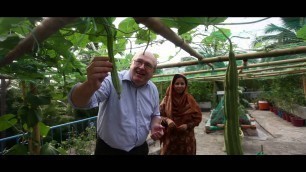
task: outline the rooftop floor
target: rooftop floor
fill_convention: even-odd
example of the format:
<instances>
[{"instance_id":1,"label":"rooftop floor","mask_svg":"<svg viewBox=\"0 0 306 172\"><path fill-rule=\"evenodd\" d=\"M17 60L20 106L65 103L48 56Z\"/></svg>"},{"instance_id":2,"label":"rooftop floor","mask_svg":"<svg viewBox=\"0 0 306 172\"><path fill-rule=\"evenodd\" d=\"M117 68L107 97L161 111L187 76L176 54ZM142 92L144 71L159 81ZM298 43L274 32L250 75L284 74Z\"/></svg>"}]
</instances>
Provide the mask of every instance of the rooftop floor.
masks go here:
<instances>
[{"instance_id":1,"label":"rooftop floor","mask_svg":"<svg viewBox=\"0 0 306 172\"><path fill-rule=\"evenodd\" d=\"M244 155L255 155L261 151L261 145L263 145L263 149L265 154L270 155L306 155L306 126L298 127L294 126L289 122L277 116L273 113L269 111L255 110L248 110L251 117L255 118L256 129L250 129L244 130L244 135L243 139L242 144ZM208 134L205 131L205 123L209 117L209 112L203 112L203 119L200 125L195 128L196 137L197 141L197 155L226 155L226 152L224 152L224 139L223 130L216 131ZM158 154L159 147L159 143L158 141L150 147L150 151L153 154Z\"/></svg>"}]
</instances>

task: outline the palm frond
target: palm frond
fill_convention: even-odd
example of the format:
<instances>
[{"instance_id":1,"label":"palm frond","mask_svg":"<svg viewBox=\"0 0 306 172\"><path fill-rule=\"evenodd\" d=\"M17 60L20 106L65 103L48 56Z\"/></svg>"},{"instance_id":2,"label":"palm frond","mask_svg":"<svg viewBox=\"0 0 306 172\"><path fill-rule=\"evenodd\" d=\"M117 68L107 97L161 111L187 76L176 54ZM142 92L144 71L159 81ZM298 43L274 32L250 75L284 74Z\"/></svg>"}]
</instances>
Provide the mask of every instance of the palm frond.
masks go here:
<instances>
[{"instance_id":1,"label":"palm frond","mask_svg":"<svg viewBox=\"0 0 306 172\"><path fill-rule=\"evenodd\" d=\"M304 23L299 22L305 17L282 17L281 19L283 23L283 25L284 27L289 29L292 30L296 31L300 29L304 24Z\"/></svg>"}]
</instances>

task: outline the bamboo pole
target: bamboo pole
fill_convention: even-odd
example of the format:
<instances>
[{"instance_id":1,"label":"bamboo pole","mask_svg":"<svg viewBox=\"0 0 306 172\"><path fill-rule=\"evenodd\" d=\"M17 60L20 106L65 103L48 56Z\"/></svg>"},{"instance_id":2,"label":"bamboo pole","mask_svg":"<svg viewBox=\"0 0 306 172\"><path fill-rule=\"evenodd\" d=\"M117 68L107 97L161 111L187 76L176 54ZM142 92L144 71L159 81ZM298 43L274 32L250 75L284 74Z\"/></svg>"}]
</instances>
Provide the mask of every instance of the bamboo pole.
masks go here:
<instances>
[{"instance_id":1,"label":"bamboo pole","mask_svg":"<svg viewBox=\"0 0 306 172\"><path fill-rule=\"evenodd\" d=\"M290 55L306 53L306 46L302 46L298 47L285 49L281 49L273 50L269 52L261 52L242 54L236 54L235 56L236 60L242 60L260 58L265 58L276 57L286 55ZM188 61L186 62L180 62L168 64L161 64L157 65L158 70L159 69L163 68L178 67L184 66L195 65L199 63L199 61ZM228 61L228 56L216 56L218 57L206 58L201 60L200 62L209 63L217 62Z\"/></svg>"},{"instance_id":2,"label":"bamboo pole","mask_svg":"<svg viewBox=\"0 0 306 172\"><path fill-rule=\"evenodd\" d=\"M33 126L33 130L30 138L29 139L29 143L33 144L31 146L31 153L35 155L39 155L40 154L41 146L40 133L39 126L38 122ZM34 95L37 95L37 88L35 84L34 83L30 83L30 93ZM38 109L36 106L36 110Z\"/></svg>"},{"instance_id":3,"label":"bamboo pole","mask_svg":"<svg viewBox=\"0 0 306 172\"><path fill-rule=\"evenodd\" d=\"M193 81L193 80L206 82L211 81L217 81L224 82L224 78L226 77L216 77L214 78L188 78L188 80ZM279 74L271 75L272 74L268 75L256 76L250 78L248 77L239 77L239 80L247 80L260 79L268 77L279 76ZM304 75L304 71L303 73L296 73L293 75ZM282 75L286 75L288 74L284 74Z\"/></svg>"},{"instance_id":4,"label":"bamboo pole","mask_svg":"<svg viewBox=\"0 0 306 172\"><path fill-rule=\"evenodd\" d=\"M258 72L270 70L284 69L284 68L286 69L300 67L306 66L306 63L301 63L303 64L291 65L285 66L273 67L260 69L245 71L243 71L244 74L249 73Z\"/></svg>"},{"instance_id":5,"label":"bamboo pole","mask_svg":"<svg viewBox=\"0 0 306 172\"><path fill-rule=\"evenodd\" d=\"M137 23L141 23L143 24L151 30L158 34L162 36L173 43L177 46L180 47L187 52L192 56L196 57L200 61L204 59L204 57L198 53L187 43L175 33L168 27L163 24L159 19L160 18L152 17L134 17L134 19ZM213 66L209 63L207 63L209 66L213 68Z\"/></svg>"},{"instance_id":6,"label":"bamboo pole","mask_svg":"<svg viewBox=\"0 0 306 172\"><path fill-rule=\"evenodd\" d=\"M25 38L19 42L17 46L12 50L8 53L2 61L0 61L0 67L10 63L23 55L23 54L31 52L35 45L43 41L63 27L67 24L78 18L76 17L52 17L44 19L41 23L41 24L34 28L33 32L30 34Z\"/></svg>"},{"instance_id":7,"label":"bamboo pole","mask_svg":"<svg viewBox=\"0 0 306 172\"><path fill-rule=\"evenodd\" d=\"M301 68L303 69L295 70L296 69L286 71L272 72L256 73L251 75L249 74L239 74L239 76L238 76L240 80L243 78L257 78L257 79L261 77L272 76L284 75L291 74L298 74L298 73L302 74L306 72L306 68ZM191 77L187 79L218 79L223 79L225 78L225 74L222 74L218 75L211 76L197 77Z\"/></svg>"},{"instance_id":8,"label":"bamboo pole","mask_svg":"<svg viewBox=\"0 0 306 172\"><path fill-rule=\"evenodd\" d=\"M269 62L267 62L255 64L249 64L247 68L247 69L251 68L267 66L277 65L284 64L295 63L302 62L306 62L306 57L302 58L294 59L284 60ZM186 75L202 73L216 72L219 71L224 71L228 68L217 68L219 69L209 70L202 70L186 72L182 73L182 74ZM160 74L158 75L154 75L153 78L161 77L172 76L175 74ZM238 69L238 70L246 67L242 66L240 66L236 68ZM288 67L290 67L289 65Z\"/></svg>"},{"instance_id":9,"label":"bamboo pole","mask_svg":"<svg viewBox=\"0 0 306 172\"><path fill-rule=\"evenodd\" d=\"M303 75L302 77L303 81L303 85L305 98L306 98L306 75Z\"/></svg>"}]
</instances>

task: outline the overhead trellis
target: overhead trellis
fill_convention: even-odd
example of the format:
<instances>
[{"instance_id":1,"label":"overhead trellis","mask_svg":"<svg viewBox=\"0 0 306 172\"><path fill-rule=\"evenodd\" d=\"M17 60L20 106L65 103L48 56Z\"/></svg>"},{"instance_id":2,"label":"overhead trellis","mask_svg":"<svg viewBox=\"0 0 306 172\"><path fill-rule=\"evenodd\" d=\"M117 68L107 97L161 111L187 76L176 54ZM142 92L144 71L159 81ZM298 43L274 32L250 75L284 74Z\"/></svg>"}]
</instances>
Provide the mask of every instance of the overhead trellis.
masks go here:
<instances>
[{"instance_id":1,"label":"overhead trellis","mask_svg":"<svg viewBox=\"0 0 306 172\"><path fill-rule=\"evenodd\" d=\"M268 58L282 56L286 55L290 55L301 54L306 53L306 46L301 46L299 47L284 49L273 50L268 52L261 52L242 54L237 54L236 56L236 60L243 60L261 58ZM163 68L178 67L187 66L191 65L195 65L199 63L198 61L188 61L186 62L180 62L168 64L161 64L156 67L159 69ZM207 63L220 62L224 61L228 61L228 56L218 56L216 57L206 58L201 60L201 62Z\"/></svg>"},{"instance_id":2,"label":"overhead trellis","mask_svg":"<svg viewBox=\"0 0 306 172\"><path fill-rule=\"evenodd\" d=\"M171 30L169 26L177 26L179 34L183 34L200 25L206 25L204 26L219 24L227 18L214 18L210 17L194 18L190 17L182 18L177 17L171 18L141 17L135 17L133 18L137 23L141 23L143 24L156 33L159 34L187 52L198 59L197 61L188 61L169 64L158 64L157 69L173 68L178 67L183 67L195 65L201 65L208 64L213 70L202 70L187 72L182 72L187 75L194 75L191 77L202 76L213 76L222 74L226 68L219 68L213 63L220 62L228 62L228 56L205 57L196 51L180 36ZM12 50L0 61L0 67L10 63L20 57L24 54L32 51L39 46L39 43L43 41L69 23L76 21L77 17L70 18L60 17L54 18L46 18L24 39ZM261 65L261 63L254 64L246 63L251 59L268 58L285 56L302 54L306 53L306 46L299 46L297 47L280 49L276 49L271 51L267 51L252 53L240 54L236 54L236 61L242 60L244 65L237 67L242 72L257 65ZM153 81L160 82L158 81L169 80L164 77L174 75L172 74L154 75ZM262 65L281 65L282 61L274 61ZM288 63L294 62L297 59L289 59ZM298 57L298 62L302 62L305 60ZM178 23L185 24L178 26ZM215 33L215 37L219 34ZM303 32L301 36L303 39Z\"/></svg>"},{"instance_id":3,"label":"overhead trellis","mask_svg":"<svg viewBox=\"0 0 306 172\"><path fill-rule=\"evenodd\" d=\"M306 56L305 58L301 58L285 60L276 61L253 64L250 64L246 66L237 66L238 70L243 69L248 69L258 67L270 66L277 65L284 65L292 63L297 63L306 62ZM202 70L186 72L182 72L182 74L186 75L204 73L209 73L221 71L225 71L227 69L225 68L217 68L219 69L209 70ZM154 75L153 78L163 77L172 76L175 74L156 74L158 75ZM294 67L298 67L294 65L291 66L287 66L279 67L280 68L285 68ZM304 63L300 64L297 66L305 66L306 64ZM268 70L268 68L265 68L261 70ZM275 69L278 69L276 66Z\"/></svg>"},{"instance_id":4,"label":"overhead trellis","mask_svg":"<svg viewBox=\"0 0 306 172\"><path fill-rule=\"evenodd\" d=\"M238 75L239 79L253 79L262 77L267 76L277 76L281 75L296 74L304 74L306 72L306 68L301 68L297 69L293 69L281 71L265 72L257 73L256 69L249 73L241 74ZM221 74L221 75L208 76L204 77L191 77L187 79L201 79L206 80L206 79L210 80L214 79L215 80L220 80L225 78L225 74Z\"/></svg>"},{"instance_id":5,"label":"overhead trellis","mask_svg":"<svg viewBox=\"0 0 306 172\"><path fill-rule=\"evenodd\" d=\"M221 49L220 53L200 53L199 49L194 49L189 43L189 39L197 26L202 25L206 27L210 25L217 25L224 21L227 17L183 18L176 17L166 20L154 17L139 17L129 18L136 21L126 24L124 27L132 29L125 33L122 32L116 33L120 29L114 28L114 33L106 39L104 31L99 22L99 18L86 18L87 23L83 22L77 27L67 29L66 25L73 22L78 17L68 18L63 18L46 18L42 20L40 25L36 25L24 39L21 39L22 35L18 32L14 35L1 36L0 43L1 47L0 60L0 68L13 62L21 62L26 59L29 65L25 66L30 70L39 73L37 68L47 68L59 67L56 69L65 69L68 65L73 66L66 72L70 74L77 71L84 76L78 67L85 68L83 65L76 66L76 61L80 60L71 55L73 50L86 47L88 45L77 46L77 41L70 37L71 33L81 37L86 36L86 42L90 42L94 48L99 42L106 46L106 41L116 37L122 39L114 41L120 48L114 49L114 52L119 53L125 50L127 39L131 38L134 33L138 34L143 38L149 38L139 41L143 42L147 41L149 46L150 38L156 36L151 34L150 30L162 36L179 47L198 59L197 61L189 61L170 64L158 64L157 69L188 67L194 65L203 66L207 64L213 69L209 70L201 70L206 68L199 70L184 72L189 80L206 81L224 81L226 68L229 58L227 55L223 56L219 54L228 54L229 48L231 53L234 54L229 29L223 28L219 28L200 42L202 48L206 46L215 49ZM260 47L265 51L254 53L236 53L232 57L228 66L235 66L234 70L227 70L233 72L227 81L234 79L235 83L233 89L229 90L231 94L228 98L228 107L232 107L232 99L236 102L235 94L237 93L238 79L258 79L283 75L304 75L303 79L305 92L305 77L306 69L305 60L306 46L301 43L306 40L305 27L297 32L297 38L294 38L295 34L289 30L285 31L291 36L283 38L274 44L263 47L259 45L263 38L254 44ZM54 56L50 57L45 61L39 56L40 60L46 63L46 67L37 65L33 69L34 63L32 59L38 59L38 50L43 42L48 40L50 36L49 42L44 45L46 49L51 50ZM153 79L154 82L170 81L173 74L163 75L155 75ZM0 17L0 25L1 23L0 33L10 33L11 29L9 25L3 25ZM13 39L13 44L20 40L19 44L14 44L15 47L11 49L4 40ZM34 129L35 141L39 140L38 123L36 123ZM64 90L68 88L66 79L65 70L61 71L64 80ZM269 57L274 62L262 62L254 59L268 59ZM113 23L114 19L111 17L108 24L111 28L115 27ZM3 71L9 73L15 72L8 68L14 66L14 63ZM290 43L291 48L285 47L279 47L278 44L286 45L286 43ZM149 29L143 29L138 26L139 22L143 24ZM171 30L171 26L178 28L178 34ZM65 59L65 63L58 64L51 62L56 62ZM11 52L2 51L6 45ZM27 53L33 53L23 59L21 57ZM225 43L228 39L230 43L230 48ZM288 60L281 60L274 57L279 57ZM31 94L35 95L35 91L31 91ZM34 88L34 83L29 86ZM103 53L99 52L99 55L104 55ZM218 32L221 31L224 37ZM220 44L211 45L217 42ZM55 39L53 34L57 34ZM59 53L63 49L67 50ZM48 75L47 71L43 75ZM1 75L0 77L4 77L7 75ZM35 150L35 155L39 152ZM90 24L91 28L87 28ZM21 30L25 28L17 28ZM65 91L63 95L67 95ZM212 56L205 56L208 54ZM277 67L270 67L273 65Z\"/></svg>"},{"instance_id":6,"label":"overhead trellis","mask_svg":"<svg viewBox=\"0 0 306 172\"><path fill-rule=\"evenodd\" d=\"M289 72L283 69L293 68L298 68L295 70L299 70L300 67L306 66L306 57L302 57L302 58L291 59L287 60L283 60L268 62L254 64L250 64L246 66L240 66L236 68L241 72L238 73L242 74L242 73L246 74L254 72L255 73L256 72L268 70L273 70L277 71L281 69L285 71L282 73L278 73L281 74L290 74L290 72ZM210 70L202 70L186 72L181 73L185 75L189 78L201 77L204 80L211 81L214 77L214 80L220 80L219 76L221 76L225 74L226 68L216 68L218 69ZM173 73L169 74L153 75L153 81L156 82L162 82L171 80L171 79L174 74ZM249 79L249 77L241 77L238 79ZM249 70L252 68L258 68L254 70ZM289 65L292 64L296 64L294 63L298 63L298 65ZM301 74L306 73L303 71L301 71ZM269 67L272 66L276 66L277 64L277 67ZM254 79L259 77L252 77Z\"/></svg>"}]
</instances>

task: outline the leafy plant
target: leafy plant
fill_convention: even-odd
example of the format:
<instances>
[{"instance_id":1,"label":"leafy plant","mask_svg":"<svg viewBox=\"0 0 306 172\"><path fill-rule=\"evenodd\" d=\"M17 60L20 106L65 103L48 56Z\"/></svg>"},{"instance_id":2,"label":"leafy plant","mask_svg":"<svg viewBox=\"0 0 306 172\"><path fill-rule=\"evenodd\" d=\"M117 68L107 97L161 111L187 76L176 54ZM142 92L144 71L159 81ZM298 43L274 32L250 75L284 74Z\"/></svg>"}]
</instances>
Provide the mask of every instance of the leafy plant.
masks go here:
<instances>
[{"instance_id":1,"label":"leafy plant","mask_svg":"<svg viewBox=\"0 0 306 172\"><path fill-rule=\"evenodd\" d=\"M289 76L281 77L283 76L273 78L273 80L262 82L263 83L261 89L263 91L260 96L263 100L268 100L268 101L285 110L291 112L295 103L299 105L304 106L306 105L306 100L303 91L301 77L299 77L292 75L294 76Z\"/></svg>"},{"instance_id":2,"label":"leafy plant","mask_svg":"<svg viewBox=\"0 0 306 172\"><path fill-rule=\"evenodd\" d=\"M83 133L78 134L76 130L70 132L70 138L67 140L62 142L60 147L66 151L68 153L66 154L81 155L91 155L93 152L95 147L96 133L96 128L93 126L89 127L87 127Z\"/></svg>"}]
</instances>

